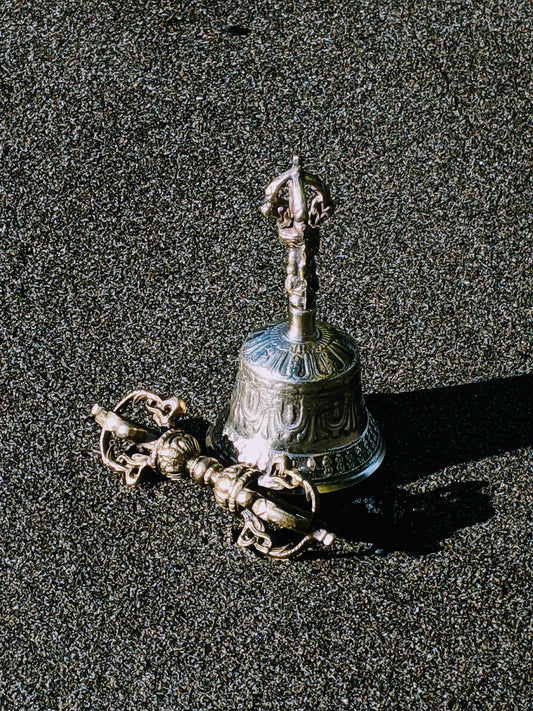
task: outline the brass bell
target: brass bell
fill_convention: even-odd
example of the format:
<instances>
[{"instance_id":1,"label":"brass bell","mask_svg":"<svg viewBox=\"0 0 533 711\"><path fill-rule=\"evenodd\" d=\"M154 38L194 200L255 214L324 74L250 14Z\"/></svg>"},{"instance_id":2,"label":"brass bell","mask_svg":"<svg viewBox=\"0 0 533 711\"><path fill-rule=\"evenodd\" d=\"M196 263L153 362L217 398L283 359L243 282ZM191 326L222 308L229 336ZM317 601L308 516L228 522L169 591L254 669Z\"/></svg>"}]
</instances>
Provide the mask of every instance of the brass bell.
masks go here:
<instances>
[{"instance_id":1,"label":"brass bell","mask_svg":"<svg viewBox=\"0 0 533 711\"><path fill-rule=\"evenodd\" d=\"M276 323L251 334L246 339L240 352L238 373L230 402L209 430L208 443L225 461L245 463L263 470L268 468L276 457L287 456L301 475L313 482L320 492L327 492L357 484L374 472L383 460L386 447L379 429L366 407L362 393L360 359L356 344L348 334L333 326L315 319L315 295L318 287L314 260L319 246L318 224L332 213L333 205L328 188L320 178L303 170L295 155L291 168L275 179L266 188L262 213L277 219L280 240L288 250L285 286L288 296L289 323Z\"/></svg>"}]
</instances>

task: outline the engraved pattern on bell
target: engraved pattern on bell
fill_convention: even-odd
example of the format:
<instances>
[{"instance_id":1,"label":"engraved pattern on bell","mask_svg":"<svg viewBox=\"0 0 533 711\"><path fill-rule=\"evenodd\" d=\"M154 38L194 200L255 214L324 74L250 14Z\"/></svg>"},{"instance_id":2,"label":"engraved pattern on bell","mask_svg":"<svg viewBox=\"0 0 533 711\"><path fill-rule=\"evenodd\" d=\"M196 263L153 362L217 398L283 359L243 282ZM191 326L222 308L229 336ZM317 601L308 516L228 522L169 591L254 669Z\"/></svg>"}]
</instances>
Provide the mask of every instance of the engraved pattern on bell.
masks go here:
<instances>
[{"instance_id":1,"label":"engraved pattern on bell","mask_svg":"<svg viewBox=\"0 0 533 711\"><path fill-rule=\"evenodd\" d=\"M360 434L365 425L360 385L360 367L356 348L342 332L338 332L343 341L334 339L336 329L321 323L316 340L297 344L290 341L286 335L287 326L282 324L250 336L245 343L241 353L240 364L225 432L231 438L231 432L248 439L259 437L270 444L270 449L289 450L293 453L319 452L330 447L332 442L343 444Z\"/></svg>"}]
</instances>

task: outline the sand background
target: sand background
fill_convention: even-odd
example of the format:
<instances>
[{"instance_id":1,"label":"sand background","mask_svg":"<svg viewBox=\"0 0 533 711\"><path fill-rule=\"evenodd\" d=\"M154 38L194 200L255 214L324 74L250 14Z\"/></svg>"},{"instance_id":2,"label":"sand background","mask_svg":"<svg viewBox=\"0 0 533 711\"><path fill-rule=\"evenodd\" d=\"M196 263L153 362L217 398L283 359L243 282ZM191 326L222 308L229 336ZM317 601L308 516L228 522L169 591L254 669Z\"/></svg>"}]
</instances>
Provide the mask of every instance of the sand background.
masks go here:
<instances>
[{"instance_id":1,"label":"sand background","mask_svg":"<svg viewBox=\"0 0 533 711\"><path fill-rule=\"evenodd\" d=\"M0 707L7 709L224 709L362 709L525 709L529 707L531 527L531 321L532 251L531 223L531 6L524 2L246 2L4 2L0 11L0 241L1 287L0 522ZM326 524L340 536L335 547L289 563L271 563L231 546L229 517L214 507L211 492L183 483L164 482L128 489L99 463L97 429L88 414L94 401L109 407L137 386L185 398L199 434L229 400L241 340L253 327L284 318L283 254L274 226L258 212L265 183L287 167L295 150L308 168L328 180L337 212L324 226L319 261L319 316L349 331L359 342L367 403L387 433L389 456L373 487L391 486L405 505L404 525L392 528L387 513L362 515L356 489L324 501Z\"/></svg>"}]
</instances>

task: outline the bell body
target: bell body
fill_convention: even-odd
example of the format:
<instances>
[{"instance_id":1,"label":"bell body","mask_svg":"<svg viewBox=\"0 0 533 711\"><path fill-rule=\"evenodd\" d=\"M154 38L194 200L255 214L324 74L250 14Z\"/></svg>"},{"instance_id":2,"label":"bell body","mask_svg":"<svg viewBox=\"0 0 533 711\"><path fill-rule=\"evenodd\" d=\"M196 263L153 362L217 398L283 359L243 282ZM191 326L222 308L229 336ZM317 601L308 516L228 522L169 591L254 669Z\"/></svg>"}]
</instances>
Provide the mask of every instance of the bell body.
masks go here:
<instances>
[{"instance_id":1,"label":"bell body","mask_svg":"<svg viewBox=\"0 0 533 711\"><path fill-rule=\"evenodd\" d=\"M287 455L295 467L323 493L353 485L369 476L383 461L385 449L381 433L365 406L361 388L360 361L356 344L348 334L326 323L318 322L311 338L293 339L289 323L279 323L250 334L242 346L236 382L229 406L223 411L208 434L208 444L230 461L246 463L265 470L277 455Z\"/></svg>"}]
</instances>

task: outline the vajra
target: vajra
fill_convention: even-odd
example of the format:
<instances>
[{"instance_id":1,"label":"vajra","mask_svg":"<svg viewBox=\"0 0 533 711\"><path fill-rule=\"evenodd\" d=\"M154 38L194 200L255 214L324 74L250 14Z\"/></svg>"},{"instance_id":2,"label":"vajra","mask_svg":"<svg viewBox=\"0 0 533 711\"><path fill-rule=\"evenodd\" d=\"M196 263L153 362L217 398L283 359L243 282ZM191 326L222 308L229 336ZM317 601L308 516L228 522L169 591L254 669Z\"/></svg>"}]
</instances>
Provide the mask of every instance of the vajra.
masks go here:
<instances>
[{"instance_id":1,"label":"vajra","mask_svg":"<svg viewBox=\"0 0 533 711\"><path fill-rule=\"evenodd\" d=\"M319 500L316 487L296 470L290 468L290 460L285 456L275 457L268 472L261 472L245 464L224 467L217 459L202 455L198 441L192 435L177 427L178 420L186 411L186 404L176 396L163 400L154 394L143 390L137 390L124 397L111 412L97 405L93 406L92 415L101 427L100 452L104 464L121 475L126 486L134 486L140 482L147 471L151 470L170 479L177 480L188 474L198 484L212 486L217 504L242 520L242 528L236 542L240 547L251 548L269 557L280 559L292 557L311 544L318 542L327 547L333 543L335 536L320 528L315 528ZM141 405L153 422L153 426L143 427L123 415L129 408ZM276 540L289 536L289 542ZM291 497L282 496L287 493L298 494ZM301 505L306 499L307 510Z\"/></svg>"}]
</instances>

